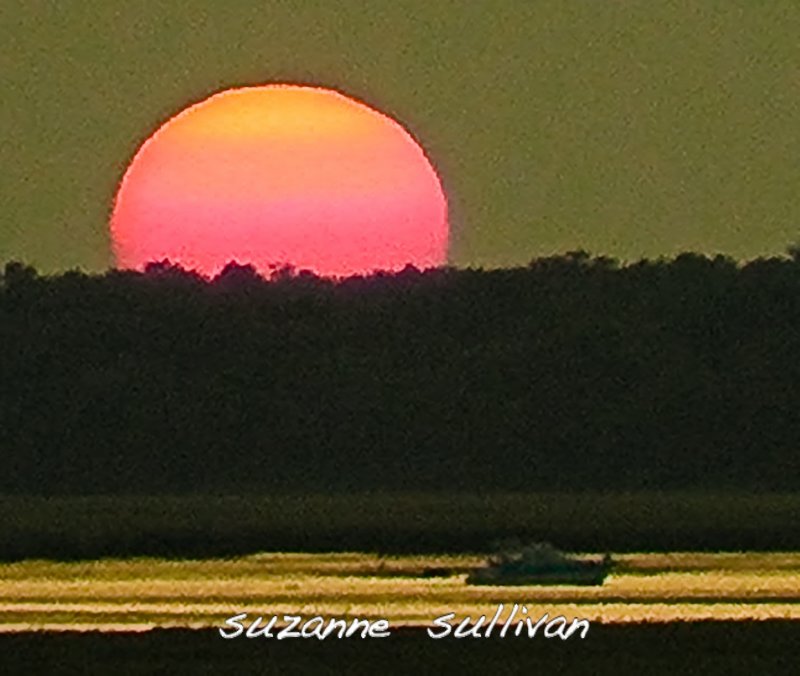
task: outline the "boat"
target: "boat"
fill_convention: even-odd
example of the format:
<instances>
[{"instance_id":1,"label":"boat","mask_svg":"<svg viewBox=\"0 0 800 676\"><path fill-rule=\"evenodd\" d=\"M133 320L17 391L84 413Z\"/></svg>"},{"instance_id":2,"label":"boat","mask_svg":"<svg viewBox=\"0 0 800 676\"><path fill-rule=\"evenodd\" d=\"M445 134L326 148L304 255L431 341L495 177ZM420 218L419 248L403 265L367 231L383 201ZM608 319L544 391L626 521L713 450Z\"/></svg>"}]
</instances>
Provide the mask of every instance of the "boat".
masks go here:
<instances>
[{"instance_id":1,"label":"boat","mask_svg":"<svg viewBox=\"0 0 800 676\"><path fill-rule=\"evenodd\" d=\"M467 584L478 585L518 586L527 585L602 585L613 565L610 555L606 554L602 559L590 559L580 558L563 553L548 543L537 543L532 545L502 551L490 557L486 565L470 572L466 580Z\"/></svg>"}]
</instances>

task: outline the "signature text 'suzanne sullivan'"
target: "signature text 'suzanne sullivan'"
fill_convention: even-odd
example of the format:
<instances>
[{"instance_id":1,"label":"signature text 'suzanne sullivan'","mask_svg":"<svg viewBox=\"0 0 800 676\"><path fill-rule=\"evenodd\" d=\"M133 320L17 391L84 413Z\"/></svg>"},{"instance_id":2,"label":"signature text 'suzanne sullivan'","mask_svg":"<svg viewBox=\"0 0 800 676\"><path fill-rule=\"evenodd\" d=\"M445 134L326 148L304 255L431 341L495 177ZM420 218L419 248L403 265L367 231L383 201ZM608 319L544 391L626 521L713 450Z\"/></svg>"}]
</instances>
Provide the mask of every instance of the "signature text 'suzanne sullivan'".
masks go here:
<instances>
[{"instance_id":1,"label":"signature text 'suzanne sullivan'","mask_svg":"<svg viewBox=\"0 0 800 676\"><path fill-rule=\"evenodd\" d=\"M458 621L454 613L447 613L435 618L427 631L430 638L438 639L450 636L454 638L489 638L493 636L504 638L508 635L532 638L539 636L566 640L574 634L584 639L589 629L589 620L575 618L569 623L563 615L552 618L546 613L537 620L528 616L528 607L515 603L504 618L505 604L500 603L490 621L485 614L473 621L469 615ZM264 637L280 640L291 638L315 638L321 640L331 637L338 638L388 638L391 634L389 621L385 619L369 620L357 618L349 620L316 616L306 619L296 615L272 616L265 621L261 615L248 622L248 613L240 613L225 620L226 627L219 629L220 635L227 640L243 636L250 638Z\"/></svg>"}]
</instances>

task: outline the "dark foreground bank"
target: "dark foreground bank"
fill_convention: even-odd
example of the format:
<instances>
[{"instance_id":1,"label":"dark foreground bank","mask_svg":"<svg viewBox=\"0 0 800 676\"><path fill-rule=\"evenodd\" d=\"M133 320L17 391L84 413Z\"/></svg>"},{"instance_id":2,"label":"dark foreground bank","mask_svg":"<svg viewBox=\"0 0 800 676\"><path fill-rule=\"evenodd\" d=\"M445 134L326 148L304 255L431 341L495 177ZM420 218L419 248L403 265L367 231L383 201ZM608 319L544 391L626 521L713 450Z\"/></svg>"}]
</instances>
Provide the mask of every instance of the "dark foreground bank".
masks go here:
<instances>
[{"instance_id":1,"label":"dark foreground bank","mask_svg":"<svg viewBox=\"0 0 800 676\"><path fill-rule=\"evenodd\" d=\"M390 638L366 640L352 639L339 641L246 639L222 640L217 631L161 630L141 634L63 633L0 634L0 672L7 674L228 674L448 673L477 674L530 673L555 673L604 675L641 674L789 674L796 665L796 647L800 638L800 622L772 621L756 623L736 622L708 622L653 625L594 625L585 639L556 640L512 638L494 639L431 640L424 630L395 630Z\"/></svg>"}]
</instances>

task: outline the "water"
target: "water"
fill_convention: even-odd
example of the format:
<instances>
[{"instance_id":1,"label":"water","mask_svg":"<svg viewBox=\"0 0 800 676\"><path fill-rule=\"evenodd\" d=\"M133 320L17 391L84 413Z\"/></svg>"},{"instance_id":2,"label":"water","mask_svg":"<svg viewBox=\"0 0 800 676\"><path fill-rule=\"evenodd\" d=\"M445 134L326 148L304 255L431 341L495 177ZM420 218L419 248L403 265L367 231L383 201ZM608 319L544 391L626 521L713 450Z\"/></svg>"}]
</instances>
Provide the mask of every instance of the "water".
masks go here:
<instances>
[{"instance_id":1,"label":"water","mask_svg":"<svg viewBox=\"0 0 800 676\"><path fill-rule=\"evenodd\" d=\"M800 553L683 553L667 554L628 554L616 556L618 566L602 586L473 587L465 584L466 571L482 562L480 558L461 556L404 556L384 558L366 554L265 554L225 560L180 561L157 559L110 560L63 563L32 561L0 565L0 631L101 629L105 631L140 630L158 627L219 627L227 617L246 612L251 617L281 615L389 619L391 626L430 625L433 619L452 611L459 618L493 616L502 602L506 616L513 603L525 607L529 616L537 618L545 613L605 623L668 622L706 619L762 620L769 619L800 619ZM445 568L453 573L450 577L424 578L418 576L427 567Z\"/></svg>"}]
</instances>

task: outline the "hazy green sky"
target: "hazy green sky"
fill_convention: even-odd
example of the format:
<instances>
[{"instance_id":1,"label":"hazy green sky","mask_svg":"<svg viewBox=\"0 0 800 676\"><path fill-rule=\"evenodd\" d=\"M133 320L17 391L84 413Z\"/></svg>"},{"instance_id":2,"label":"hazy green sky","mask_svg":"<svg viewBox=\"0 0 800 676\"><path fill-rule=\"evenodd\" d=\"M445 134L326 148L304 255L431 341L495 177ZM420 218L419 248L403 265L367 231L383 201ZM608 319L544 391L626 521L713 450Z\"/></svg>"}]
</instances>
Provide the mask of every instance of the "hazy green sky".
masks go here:
<instances>
[{"instance_id":1,"label":"hazy green sky","mask_svg":"<svg viewBox=\"0 0 800 676\"><path fill-rule=\"evenodd\" d=\"M525 263L534 256L578 248L628 259L694 250L746 257L781 252L800 237L800 8L798 0L625 0L460 0L369 0L116 2L112 0L71 2L4 0L0 14L0 260L23 259L43 269L100 268L111 263L106 225L115 187L138 145L162 122L192 102L234 85L298 81L336 87L395 116L421 140L443 176L452 208L451 262L489 266Z\"/></svg>"}]
</instances>

